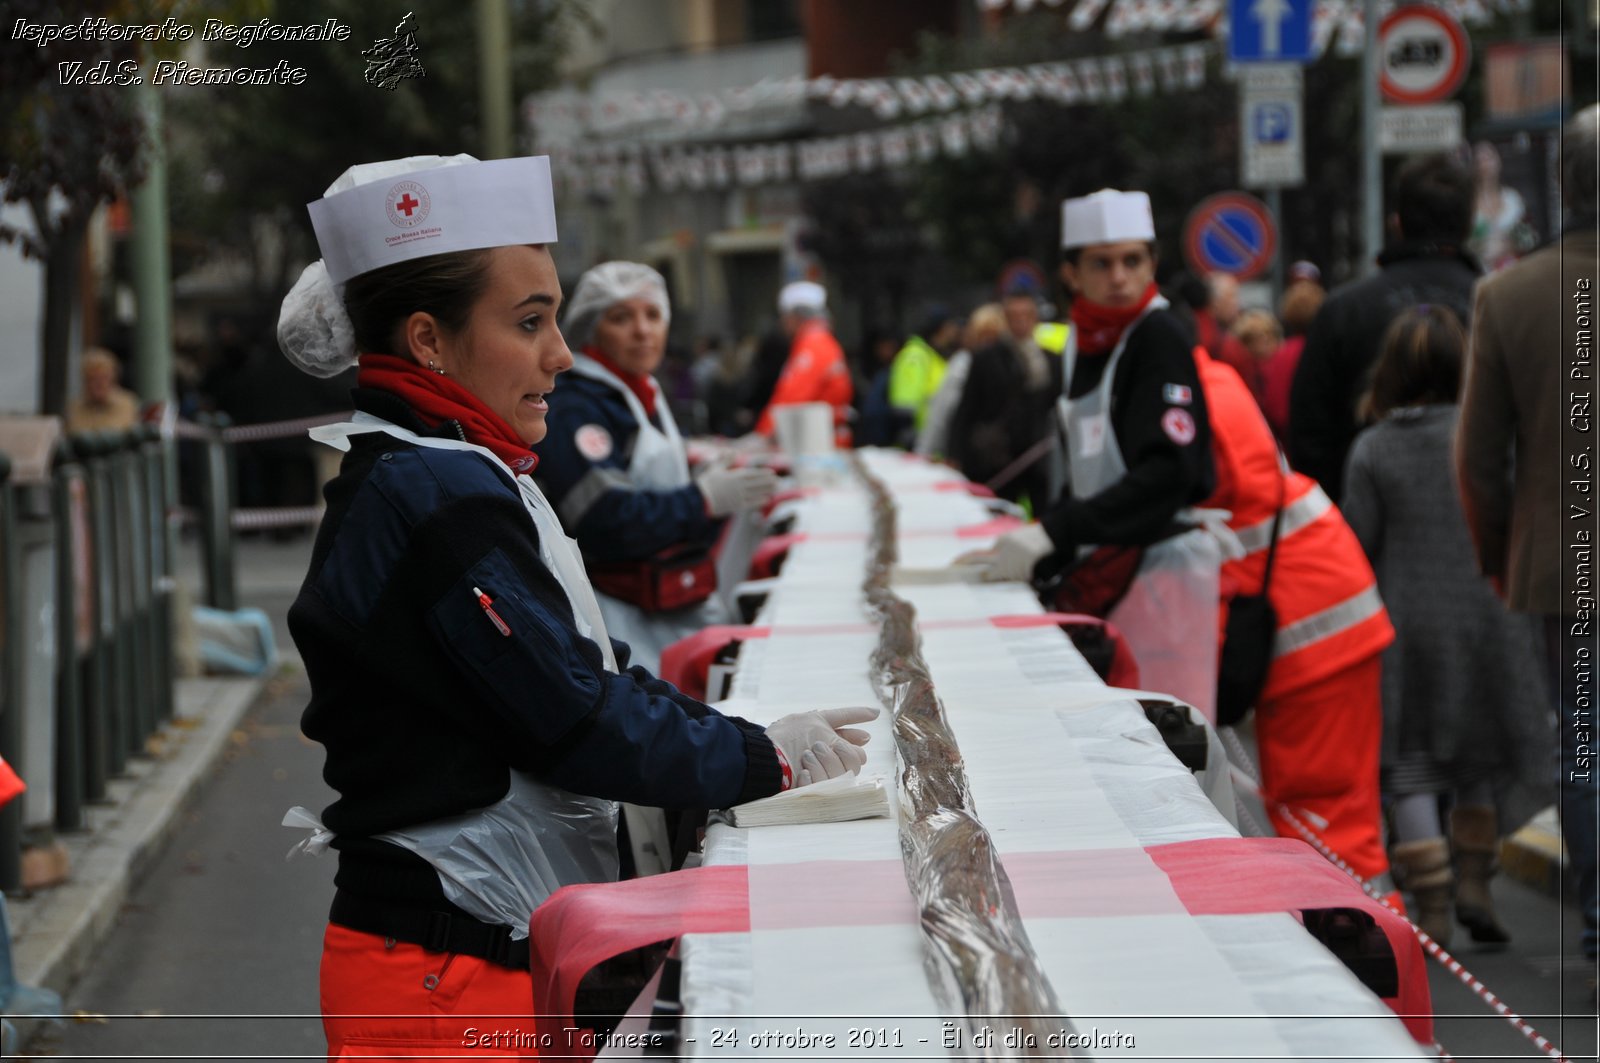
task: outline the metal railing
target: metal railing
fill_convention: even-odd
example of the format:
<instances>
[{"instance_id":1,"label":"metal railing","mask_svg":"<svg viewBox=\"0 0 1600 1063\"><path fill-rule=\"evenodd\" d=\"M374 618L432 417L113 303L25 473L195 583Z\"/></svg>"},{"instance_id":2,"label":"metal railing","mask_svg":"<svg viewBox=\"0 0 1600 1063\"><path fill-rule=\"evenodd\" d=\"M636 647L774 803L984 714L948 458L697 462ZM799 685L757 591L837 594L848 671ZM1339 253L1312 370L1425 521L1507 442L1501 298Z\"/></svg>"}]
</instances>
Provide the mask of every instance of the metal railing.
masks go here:
<instances>
[{"instance_id":1,"label":"metal railing","mask_svg":"<svg viewBox=\"0 0 1600 1063\"><path fill-rule=\"evenodd\" d=\"M173 441L148 424L125 431L85 433L57 442L47 482L16 482L8 459L0 456L0 549L0 620L5 634L0 646L0 752L29 785L29 792L0 809L0 890L19 887L23 835L41 830L76 831L86 827L86 807L107 797L108 780L124 772L130 756L143 755L148 740L174 712L173 606Z\"/></svg>"}]
</instances>

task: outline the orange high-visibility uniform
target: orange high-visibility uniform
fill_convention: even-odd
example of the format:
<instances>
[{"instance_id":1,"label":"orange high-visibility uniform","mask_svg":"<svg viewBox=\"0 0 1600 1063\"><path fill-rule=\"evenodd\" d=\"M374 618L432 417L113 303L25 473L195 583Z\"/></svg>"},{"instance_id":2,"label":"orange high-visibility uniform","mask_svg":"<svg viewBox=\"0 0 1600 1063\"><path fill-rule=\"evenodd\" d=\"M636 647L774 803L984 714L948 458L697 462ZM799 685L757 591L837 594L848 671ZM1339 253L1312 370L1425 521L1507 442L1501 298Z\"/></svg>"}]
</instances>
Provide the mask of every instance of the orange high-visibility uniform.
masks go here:
<instances>
[{"instance_id":1,"label":"orange high-visibility uniform","mask_svg":"<svg viewBox=\"0 0 1600 1063\"><path fill-rule=\"evenodd\" d=\"M848 420L853 393L852 379L842 349L823 320L808 320L800 325L793 339L791 349L769 402L758 421L755 431L770 436L775 430L773 409L779 406L824 401L833 407L836 442L841 446L848 446L850 439Z\"/></svg>"},{"instance_id":2,"label":"orange high-visibility uniform","mask_svg":"<svg viewBox=\"0 0 1600 1063\"><path fill-rule=\"evenodd\" d=\"M1255 724L1261 760L1263 796L1276 831L1285 837L1300 837L1277 809L1282 803L1365 879L1386 874L1388 867L1382 843L1378 778L1381 720L1378 655L1394 640L1394 631L1377 591L1375 576L1355 535L1314 480L1284 468L1271 430L1250 391L1235 370L1196 349L1195 357L1211 421L1217 491L1204 505L1231 511L1228 523L1246 546L1246 557L1224 563L1221 573L1222 600L1260 593L1275 514L1281 500L1283 515L1268 595L1279 621L1273 660L1256 707Z\"/></svg>"}]
</instances>

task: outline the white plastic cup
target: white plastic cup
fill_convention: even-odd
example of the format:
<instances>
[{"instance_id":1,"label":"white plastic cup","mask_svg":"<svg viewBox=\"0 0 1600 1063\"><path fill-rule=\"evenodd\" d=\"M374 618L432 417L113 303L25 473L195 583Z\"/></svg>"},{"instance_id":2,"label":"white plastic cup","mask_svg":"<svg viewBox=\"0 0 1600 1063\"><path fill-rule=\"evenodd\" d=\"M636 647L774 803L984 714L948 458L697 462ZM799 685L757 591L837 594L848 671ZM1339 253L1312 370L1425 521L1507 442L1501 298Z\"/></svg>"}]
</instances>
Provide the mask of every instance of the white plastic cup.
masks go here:
<instances>
[{"instance_id":1,"label":"white plastic cup","mask_svg":"<svg viewBox=\"0 0 1600 1063\"><path fill-rule=\"evenodd\" d=\"M773 410L777 440L780 450L792 459L827 455L834 451L833 407L828 403L812 402L777 406Z\"/></svg>"}]
</instances>

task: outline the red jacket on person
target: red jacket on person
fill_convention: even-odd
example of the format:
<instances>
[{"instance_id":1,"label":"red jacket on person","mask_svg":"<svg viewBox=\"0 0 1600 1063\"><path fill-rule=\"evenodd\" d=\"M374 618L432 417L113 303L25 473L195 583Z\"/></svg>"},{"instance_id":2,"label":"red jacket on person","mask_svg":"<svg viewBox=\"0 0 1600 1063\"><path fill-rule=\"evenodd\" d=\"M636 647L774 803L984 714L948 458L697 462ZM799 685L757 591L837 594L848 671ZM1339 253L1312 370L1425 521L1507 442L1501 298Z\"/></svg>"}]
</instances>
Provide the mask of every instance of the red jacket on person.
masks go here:
<instances>
[{"instance_id":1,"label":"red jacket on person","mask_svg":"<svg viewBox=\"0 0 1600 1063\"><path fill-rule=\"evenodd\" d=\"M842 349L823 320L810 320L801 324L793 339L791 350L768 404L757 423L755 430L764 435L772 435L775 429L773 409L779 406L813 402L826 402L833 407L835 429L840 445L849 445L848 419L853 393L851 376Z\"/></svg>"},{"instance_id":2,"label":"red jacket on person","mask_svg":"<svg viewBox=\"0 0 1600 1063\"><path fill-rule=\"evenodd\" d=\"M1212 442L1218 489L1203 505L1231 511L1228 524L1247 546L1245 558L1223 563L1220 590L1224 604L1235 595L1260 594L1274 516L1280 501L1284 508L1269 595L1278 619L1277 645L1261 699L1269 700L1310 685L1380 652L1394 640L1394 631L1377 591L1375 577L1361 546L1339 512L1313 479L1284 468L1273 434L1245 383L1233 369L1196 349L1195 358L1212 423Z\"/></svg>"}]
</instances>

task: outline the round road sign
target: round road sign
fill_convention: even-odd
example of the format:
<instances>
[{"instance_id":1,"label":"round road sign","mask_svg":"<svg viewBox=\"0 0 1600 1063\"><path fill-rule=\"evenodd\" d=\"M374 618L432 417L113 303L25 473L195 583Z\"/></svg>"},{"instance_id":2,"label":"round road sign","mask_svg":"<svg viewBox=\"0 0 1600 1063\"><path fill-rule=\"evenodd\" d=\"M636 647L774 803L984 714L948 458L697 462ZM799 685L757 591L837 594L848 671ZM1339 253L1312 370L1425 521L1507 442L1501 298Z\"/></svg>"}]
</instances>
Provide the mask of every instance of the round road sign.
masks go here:
<instances>
[{"instance_id":1,"label":"round road sign","mask_svg":"<svg viewBox=\"0 0 1600 1063\"><path fill-rule=\"evenodd\" d=\"M1201 202L1190 214L1185 224L1184 235L1185 254L1190 266L1203 275L1216 272L1229 273L1242 280L1253 278L1265 270L1275 254L1277 236L1275 223L1269 210L1260 200L1242 193L1229 192L1214 195Z\"/></svg>"},{"instance_id":2,"label":"round road sign","mask_svg":"<svg viewBox=\"0 0 1600 1063\"><path fill-rule=\"evenodd\" d=\"M1422 5L1409 5L1395 9L1379 25L1380 89L1389 101L1404 104L1423 104L1447 99L1461 86L1470 62L1470 43L1460 23L1449 13L1437 7Z\"/></svg>"}]
</instances>

